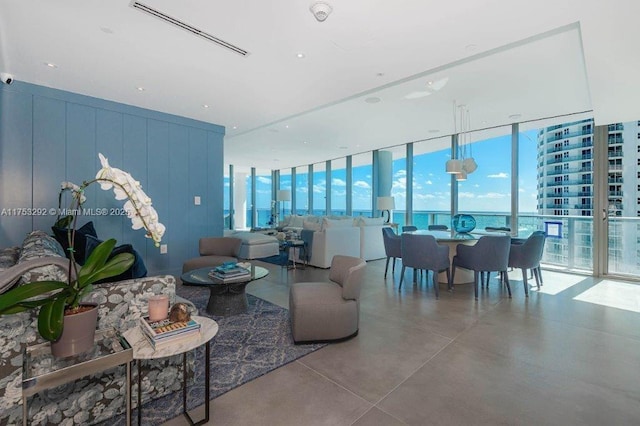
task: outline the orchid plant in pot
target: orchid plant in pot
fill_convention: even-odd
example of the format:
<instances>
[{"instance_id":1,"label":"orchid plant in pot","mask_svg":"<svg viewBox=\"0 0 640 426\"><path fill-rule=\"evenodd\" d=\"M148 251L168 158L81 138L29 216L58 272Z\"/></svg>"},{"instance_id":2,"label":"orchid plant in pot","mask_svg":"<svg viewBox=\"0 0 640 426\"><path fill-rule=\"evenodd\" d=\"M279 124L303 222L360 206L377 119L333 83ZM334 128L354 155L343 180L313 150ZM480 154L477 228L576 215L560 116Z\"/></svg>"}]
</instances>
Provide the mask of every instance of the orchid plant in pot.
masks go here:
<instances>
[{"instance_id":1,"label":"orchid plant in pot","mask_svg":"<svg viewBox=\"0 0 640 426\"><path fill-rule=\"evenodd\" d=\"M69 255L67 281L39 281L26 283L0 295L0 315L16 313L39 308L38 319L38 332L44 339L52 342L52 352L57 356L67 356L82 352L92 346L97 318L97 309L93 308L95 320L85 343L78 344L71 336L71 348L55 349L59 343L68 343L69 339L64 336L66 319L88 309L82 307L81 299L92 290L92 285L97 281L119 275L129 269L135 260L131 253L122 253L109 257L116 243L116 239L110 239L99 244L81 267L75 261L73 248L75 240L78 215L85 200L84 189L97 182L103 190L113 189L116 200L126 200L123 207L131 221L133 229L145 229L147 237L152 239L158 248L166 227L158 222L158 216L151 204L151 200L143 191L140 184L130 174L109 165L108 161L103 155L99 154L102 167L94 178L77 185L67 182L62 183L60 201L64 191L72 191L72 205L67 216L58 219L56 226L67 228Z\"/></svg>"}]
</instances>

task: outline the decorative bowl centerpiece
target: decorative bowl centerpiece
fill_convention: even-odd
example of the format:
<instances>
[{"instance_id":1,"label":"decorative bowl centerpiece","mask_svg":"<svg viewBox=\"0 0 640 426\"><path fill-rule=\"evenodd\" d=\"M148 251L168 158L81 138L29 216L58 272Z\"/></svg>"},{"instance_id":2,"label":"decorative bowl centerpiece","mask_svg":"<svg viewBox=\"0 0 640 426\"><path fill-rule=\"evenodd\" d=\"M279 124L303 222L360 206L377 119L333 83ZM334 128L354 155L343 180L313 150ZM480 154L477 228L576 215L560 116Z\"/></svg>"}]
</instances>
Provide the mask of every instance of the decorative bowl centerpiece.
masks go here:
<instances>
[{"instance_id":1,"label":"decorative bowl centerpiece","mask_svg":"<svg viewBox=\"0 0 640 426\"><path fill-rule=\"evenodd\" d=\"M458 233L468 233L474 230L476 226L476 221L474 217L470 215L466 214L457 214L452 217L452 229Z\"/></svg>"}]
</instances>

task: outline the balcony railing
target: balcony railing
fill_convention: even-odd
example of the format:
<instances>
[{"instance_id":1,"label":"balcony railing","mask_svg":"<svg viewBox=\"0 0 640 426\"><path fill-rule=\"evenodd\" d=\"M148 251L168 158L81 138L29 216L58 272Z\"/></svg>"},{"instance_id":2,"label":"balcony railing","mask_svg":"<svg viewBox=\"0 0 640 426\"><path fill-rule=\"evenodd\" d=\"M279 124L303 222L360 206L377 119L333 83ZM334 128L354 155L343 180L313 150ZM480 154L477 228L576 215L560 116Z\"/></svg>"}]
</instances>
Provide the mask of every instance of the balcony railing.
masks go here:
<instances>
[{"instance_id":1,"label":"balcony railing","mask_svg":"<svg viewBox=\"0 0 640 426\"><path fill-rule=\"evenodd\" d=\"M588 136L593 134L592 129L586 130L582 129L577 131L559 135L551 135L547 137L547 142L554 142L554 141L567 139L579 136Z\"/></svg>"},{"instance_id":2,"label":"balcony railing","mask_svg":"<svg viewBox=\"0 0 640 426\"><path fill-rule=\"evenodd\" d=\"M586 154L582 155L577 155L559 158L558 159L554 158L551 158L547 160L547 164L566 163L566 162L575 161L590 160L593 158L592 154Z\"/></svg>"}]
</instances>

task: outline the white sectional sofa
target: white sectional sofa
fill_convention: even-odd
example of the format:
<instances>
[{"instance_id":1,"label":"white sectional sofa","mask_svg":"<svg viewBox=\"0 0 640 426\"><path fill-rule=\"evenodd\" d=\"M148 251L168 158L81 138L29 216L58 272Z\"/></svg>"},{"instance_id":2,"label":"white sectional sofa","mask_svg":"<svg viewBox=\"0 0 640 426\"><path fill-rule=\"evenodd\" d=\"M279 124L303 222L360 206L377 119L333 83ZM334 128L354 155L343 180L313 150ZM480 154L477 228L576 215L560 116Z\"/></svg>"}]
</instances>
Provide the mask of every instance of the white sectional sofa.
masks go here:
<instances>
[{"instance_id":1,"label":"white sectional sofa","mask_svg":"<svg viewBox=\"0 0 640 426\"><path fill-rule=\"evenodd\" d=\"M313 266L324 268L330 268L332 257L337 254L358 257L368 260L380 259L385 257L382 229L385 225L382 218L370 218L343 216L328 216L324 217L314 216L299 216L293 215L285 217L284 221L279 224L279 229L283 231L294 231L299 233L303 230L310 230L314 231L311 249L311 257L308 263Z\"/></svg>"}]
</instances>

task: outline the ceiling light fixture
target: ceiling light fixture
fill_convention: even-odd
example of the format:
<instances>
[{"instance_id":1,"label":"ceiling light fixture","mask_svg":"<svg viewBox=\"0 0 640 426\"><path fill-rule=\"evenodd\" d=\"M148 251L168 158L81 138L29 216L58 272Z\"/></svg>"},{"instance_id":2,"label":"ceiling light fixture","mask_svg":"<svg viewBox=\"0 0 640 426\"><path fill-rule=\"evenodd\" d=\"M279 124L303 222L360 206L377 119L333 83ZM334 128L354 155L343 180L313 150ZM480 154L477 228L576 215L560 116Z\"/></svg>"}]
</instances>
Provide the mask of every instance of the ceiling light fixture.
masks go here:
<instances>
[{"instance_id":1,"label":"ceiling light fixture","mask_svg":"<svg viewBox=\"0 0 640 426\"><path fill-rule=\"evenodd\" d=\"M145 90L143 87L137 87L136 89L141 92Z\"/></svg>"},{"instance_id":2,"label":"ceiling light fixture","mask_svg":"<svg viewBox=\"0 0 640 426\"><path fill-rule=\"evenodd\" d=\"M209 108L209 105L205 104L203 104L202 107L206 109L207 108Z\"/></svg>"},{"instance_id":3,"label":"ceiling light fixture","mask_svg":"<svg viewBox=\"0 0 640 426\"><path fill-rule=\"evenodd\" d=\"M50 68L57 68L59 67L55 64L47 62L45 62L45 65Z\"/></svg>"},{"instance_id":4,"label":"ceiling light fixture","mask_svg":"<svg viewBox=\"0 0 640 426\"><path fill-rule=\"evenodd\" d=\"M306 57L306 55L304 53L300 52L295 54L298 59L302 59Z\"/></svg>"},{"instance_id":5,"label":"ceiling light fixture","mask_svg":"<svg viewBox=\"0 0 640 426\"><path fill-rule=\"evenodd\" d=\"M325 21L332 11L332 7L328 3L324 1L317 1L310 6L310 10L316 19L317 21L321 22Z\"/></svg>"}]
</instances>

